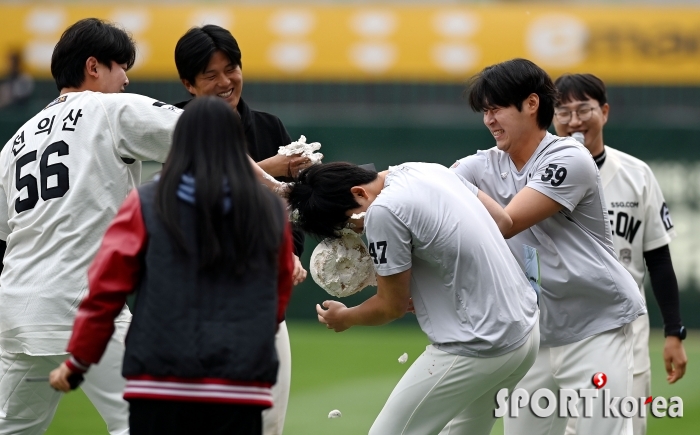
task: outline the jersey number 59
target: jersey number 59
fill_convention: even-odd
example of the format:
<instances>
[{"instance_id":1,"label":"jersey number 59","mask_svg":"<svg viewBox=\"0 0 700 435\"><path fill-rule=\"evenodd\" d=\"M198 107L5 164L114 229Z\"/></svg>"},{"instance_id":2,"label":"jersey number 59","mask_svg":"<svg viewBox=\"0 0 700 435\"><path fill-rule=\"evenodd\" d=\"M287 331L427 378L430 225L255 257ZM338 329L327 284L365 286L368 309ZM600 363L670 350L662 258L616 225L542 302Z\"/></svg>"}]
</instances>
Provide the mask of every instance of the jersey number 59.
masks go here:
<instances>
[{"instance_id":1,"label":"jersey number 59","mask_svg":"<svg viewBox=\"0 0 700 435\"><path fill-rule=\"evenodd\" d=\"M42 154L39 167L40 171L40 176L41 198L45 201L54 198L63 197L69 188L69 171L68 167L61 163L48 164L49 156L55 153L59 156L67 155L69 152L69 146L63 141L58 141L49 145ZM18 197L15 202L15 211L18 213L34 208L39 200L39 194L36 177L30 174L21 176L21 168L30 163L37 160L37 151L32 151L17 159L15 171L16 185L18 192L25 188L27 189L27 198L20 200ZM55 175L57 182L55 187L48 188L48 178Z\"/></svg>"}]
</instances>

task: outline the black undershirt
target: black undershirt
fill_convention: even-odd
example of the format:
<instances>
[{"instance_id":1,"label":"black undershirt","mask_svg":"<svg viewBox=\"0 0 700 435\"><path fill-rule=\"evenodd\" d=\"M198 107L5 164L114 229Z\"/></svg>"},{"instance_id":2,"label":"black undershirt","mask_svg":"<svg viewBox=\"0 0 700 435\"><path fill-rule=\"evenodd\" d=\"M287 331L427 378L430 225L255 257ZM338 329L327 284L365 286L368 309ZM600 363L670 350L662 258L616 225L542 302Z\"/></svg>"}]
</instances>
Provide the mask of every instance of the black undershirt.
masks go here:
<instances>
[{"instance_id":1,"label":"black undershirt","mask_svg":"<svg viewBox=\"0 0 700 435\"><path fill-rule=\"evenodd\" d=\"M666 332L677 331L682 324L681 320L679 304L679 292L677 280L673 267L670 252L668 244L656 249L644 252L643 255L648 270L653 292L661 312ZM593 157L599 170L605 162L606 158L606 153L604 149L601 154Z\"/></svg>"}]
</instances>

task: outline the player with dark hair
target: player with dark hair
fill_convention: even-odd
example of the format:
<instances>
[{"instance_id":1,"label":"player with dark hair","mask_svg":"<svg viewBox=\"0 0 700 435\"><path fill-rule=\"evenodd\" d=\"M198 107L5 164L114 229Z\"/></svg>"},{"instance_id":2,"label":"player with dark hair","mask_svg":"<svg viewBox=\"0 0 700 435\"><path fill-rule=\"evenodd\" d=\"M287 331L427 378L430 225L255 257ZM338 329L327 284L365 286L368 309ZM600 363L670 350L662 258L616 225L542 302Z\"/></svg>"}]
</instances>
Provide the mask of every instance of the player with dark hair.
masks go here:
<instances>
[{"instance_id":1,"label":"player with dark hair","mask_svg":"<svg viewBox=\"0 0 700 435\"><path fill-rule=\"evenodd\" d=\"M272 114L251 109L241 97L243 82L241 52L237 42L229 31L217 25L206 25L189 29L178 41L175 48L175 62L181 81L189 93L195 97L208 96L215 96L224 100L239 116L243 124L248 153L266 173L283 181L291 181L297 175L299 170L311 164L309 158L300 156L285 156L278 154L279 147L291 144L291 139L280 119ZM291 351L286 323L282 321L277 336L277 348L280 360L280 369L277 383L274 388L275 406L264 413L264 434L269 435L281 435L283 429L291 382ZM299 259L304 249L304 236L302 231L294 228L295 266L295 284L302 282L307 274ZM175 105L186 109L192 99Z\"/></svg>"},{"instance_id":2,"label":"player with dark hair","mask_svg":"<svg viewBox=\"0 0 700 435\"><path fill-rule=\"evenodd\" d=\"M141 160L164 161L170 148L172 133L181 110L140 95L121 93L129 82L125 72L133 65L136 47L124 30L97 19L91 18L76 22L65 31L56 45L51 68L61 95L20 128L0 152L0 235L3 258L0 297L0 434L43 433L50 424L62 394L53 390L46 383L26 382L25 378L42 378L65 358L67 344L78 304L87 291L87 269L99 246L99 240L127 194L141 182ZM122 398L124 383L121 373L124 339L132 315L123 304L116 319L116 331L111 337L103 358L86 377L83 389L105 421L110 434L128 434L128 405Z\"/></svg>"},{"instance_id":3,"label":"player with dark hair","mask_svg":"<svg viewBox=\"0 0 700 435\"><path fill-rule=\"evenodd\" d=\"M557 99L557 90L547 73L527 59L515 59L488 67L470 80L469 101L473 110L483 112L483 121L495 139L496 147L459 160L452 170L472 183L500 204L512 220L512 227L503 232L512 253L531 280L539 284L541 342L537 361L518 385L530 394L541 388L556 392L562 389L595 389L603 385L592 383L593 375L602 371L607 377L605 388L612 397L626 397L632 393L632 322L647 311L634 280L618 261L612 245L608 215L596 166L588 151L574 139L558 137L548 133ZM505 419L505 433L509 435L540 434L562 435L568 420L556 412L546 418L537 417L527 408L522 408L518 417ZM578 418L579 434L629 434L631 421L625 418L604 418L601 393L594 401L590 418ZM577 402L578 414L584 415L584 399Z\"/></svg>"},{"instance_id":4,"label":"player with dark hair","mask_svg":"<svg viewBox=\"0 0 700 435\"><path fill-rule=\"evenodd\" d=\"M655 297L661 310L664 326L665 343L663 353L669 383L673 383L684 376L687 360L682 341L687 333L681 322L677 279L672 265L669 243L676 234L660 187L648 165L630 155L604 145L603 130L608 118L610 107L607 101L606 88L602 80L591 74L567 74L554 81L560 93L554 116L554 126L559 136L566 137L577 133L583 136L583 144L591 153L599 169L606 200L614 247L621 262L634 278L643 297L644 291L645 262L648 269ZM634 358L633 397L651 397L651 371L649 355L649 316L642 316L632 323L634 342ZM633 416L634 435L646 434L646 414ZM572 418L567 427L567 433L576 433Z\"/></svg>"},{"instance_id":5,"label":"player with dark hair","mask_svg":"<svg viewBox=\"0 0 700 435\"><path fill-rule=\"evenodd\" d=\"M326 301L317 306L318 320L337 333L356 325L382 325L403 316L409 308L411 299L419 323L431 343L400 380L370 430L370 435L404 434L421 435L437 433L453 419L461 422L451 427L451 433L469 433L488 434L496 420L494 414L496 393L502 388L513 388L530 367L536 356L539 337L537 317L536 295L500 235L512 223L503 210L461 177L436 164L406 163L378 173L347 163L329 163L305 169L291 188L288 201L298 213L301 227L315 235L335 237L352 215L366 212L364 224L377 275L377 293L358 306L348 308L338 301ZM491 205L495 218L488 215Z\"/></svg>"},{"instance_id":6,"label":"player with dark hair","mask_svg":"<svg viewBox=\"0 0 700 435\"><path fill-rule=\"evenodd\" d=\"M123 373L127 380L124 395L130 405L131 434L224 434L261 435L262 426L261 410L272 405L271 387L277 375L275 332L291 295L293 262L291 230L282 201L259 184L246 154L242 123L227 104L212 96L194 101L178 122L173 139L173 146L159 180L131 192L106 232L97 255L89 271L90 292L80 305L69 346L70 358L51 374L51 386L68 392L68 378L77 371L85 371L100 358L113 331L113 323L129 293L136 292L135 311L124 358Z\"/></svg>"}]
</instances>

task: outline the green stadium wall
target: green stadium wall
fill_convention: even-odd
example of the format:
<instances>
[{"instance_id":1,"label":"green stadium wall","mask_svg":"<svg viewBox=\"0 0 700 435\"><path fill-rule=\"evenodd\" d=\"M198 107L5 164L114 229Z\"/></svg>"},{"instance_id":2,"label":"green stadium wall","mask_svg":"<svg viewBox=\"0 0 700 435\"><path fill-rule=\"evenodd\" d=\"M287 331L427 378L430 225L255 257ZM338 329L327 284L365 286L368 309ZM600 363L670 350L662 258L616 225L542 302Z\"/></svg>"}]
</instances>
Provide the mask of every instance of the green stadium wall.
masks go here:
<instances>
[{"instance_id":1,"label":"green stadium wall","mask_svg":"<svg viewBox=\"0 0 700 435\"><path fill-rule=\"evenodd\" d=\"M460 99L461 85L441 86L414 84L355 85L246 83L245 98L252 107L274 113L281 117L294 140L303 134L311 141L322 142L325 161L348 161L360 164L374 163L379 170L408 161L424 161L450 165L457 159L493 145L493 139L480 122L480 115L472 113ZM700 201L700 99L700 88L619 88L610 88L611 118L605 130L606 143L647 161L656 173L670 208L678 236L671 245L673 258L681 287L681 310L685 326L700 328L700 234L695 228ZM0 110L0 136L5 143L21 125L57 95L51 82L39 82L32 99L18 106ZM330 297L308 277L306 282L296 287L288 312L288 318L315 320L315 305ZM150 82L130 85L129 91L150 95L171 103L187 98L180 85L172 82ZM651 325L658 327L663 324L651 291L647 288ZM351 305L358 303L373 293L372 287L342 301ZM302 262L307 265L316 241L308 238Z\"/></svg>"}]
</instances>

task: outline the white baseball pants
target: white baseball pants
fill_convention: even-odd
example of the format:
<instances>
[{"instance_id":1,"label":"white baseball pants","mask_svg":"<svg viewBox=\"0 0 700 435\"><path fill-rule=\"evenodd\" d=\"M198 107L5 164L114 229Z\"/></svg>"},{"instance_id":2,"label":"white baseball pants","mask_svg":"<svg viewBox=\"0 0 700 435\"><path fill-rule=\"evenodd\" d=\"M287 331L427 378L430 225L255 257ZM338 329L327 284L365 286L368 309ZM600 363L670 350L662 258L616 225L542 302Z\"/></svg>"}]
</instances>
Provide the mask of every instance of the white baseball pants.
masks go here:
<instances>
[{"instance_id":1,"label":"white baseball pants","mask_svg":"<svg viewBox=\"0 0 700 435\"><path fill-rule=\"evenodd\" d=\"M284 321L279 324L275 339L275 344L279 362L277 381L272 390L274 406L263 411L263 435L282 435L289 398L291 381L291 352L290 343L286 321Z\"/></svg>"},{"instance_id":2,"label":"white baseball pants","mask_svg":"<svg viewBox=\"0 0 700 435\"><path fill-rule=\"evenodd\" d=\"M649 337L650 329L648 316L641 316L632 322L634 362L635 366L632 387L632 397L647 397L651 396L651 373L649 357ZM639 413L632 417L633 423L633 435L646 435L647 424L646 417ZM567 424L566 435L576 435L576 418L571 418Z\"/></svg>"},{"instance_id":3,"label":"white baseball pants","mask_svg":"<svg viewBox=\"0 0 700 435\"><path fill-rule=\"evenodd\" d=\"M10 353L3 350L0 354L0 435L18 434L27 435L41 435L48 429L63 394L51 388L48 382L25 382L26 377L45 377L66 359L67 355L34 356L25 354ZM122 397L125 383L121 373L124 350L124 339L130 323L115 323L116 329L99 364L93 365L85 376L85 380L80 386L104 420L111 435L129 435L128 419L129 415L128 404Z\"/></svg>"},{"instance_id":4,"label":"white baseball pants","mask_svg":"<svg viewBox=\"0 0 700 435\"><path fill-rule=\"evenodd\" d=\"M524 389L530 394L541 388L547 388L558 397L559 389L570 389L574 390L595 388L592 382L593 375L601 371L607 375L607 384L602 388L610 390L610 397L626 397L632 395L633 360L632 343L632 327L629 323L623 327L604 332L568 345L540 349L535 363L528 373L516 387ZM549 417L538 417L531 412L529 407L519 408L519 417L504 417L505 435L564 435L568 419L555 412ZM599 391L598 398L593 398L593 413L591 418L580 417L576 419L576 434L581 435L632 435L632 419L621 417L603 417L603 392ZM578 400L578 415L583 415L584 400ZM541 405L546 407L546 399Z\"/></svg>"},{"instance_id":5,"label":"white baseball pants","mask_svg":"<svg viewBox=\"0 0 700 435\"><path fill-rule=\"evenodd\" d=\"M535 360L539 344L539 327L537 323L523 346L502 356L487 358L466 357L447 353L429 345L407 371L394 389L370 430L369 435L433 435L439 433L445 435L488 435L496 420L494 414L496 392L502 388L513 388L526 373Z\"/></svg>"}]
</instances>

